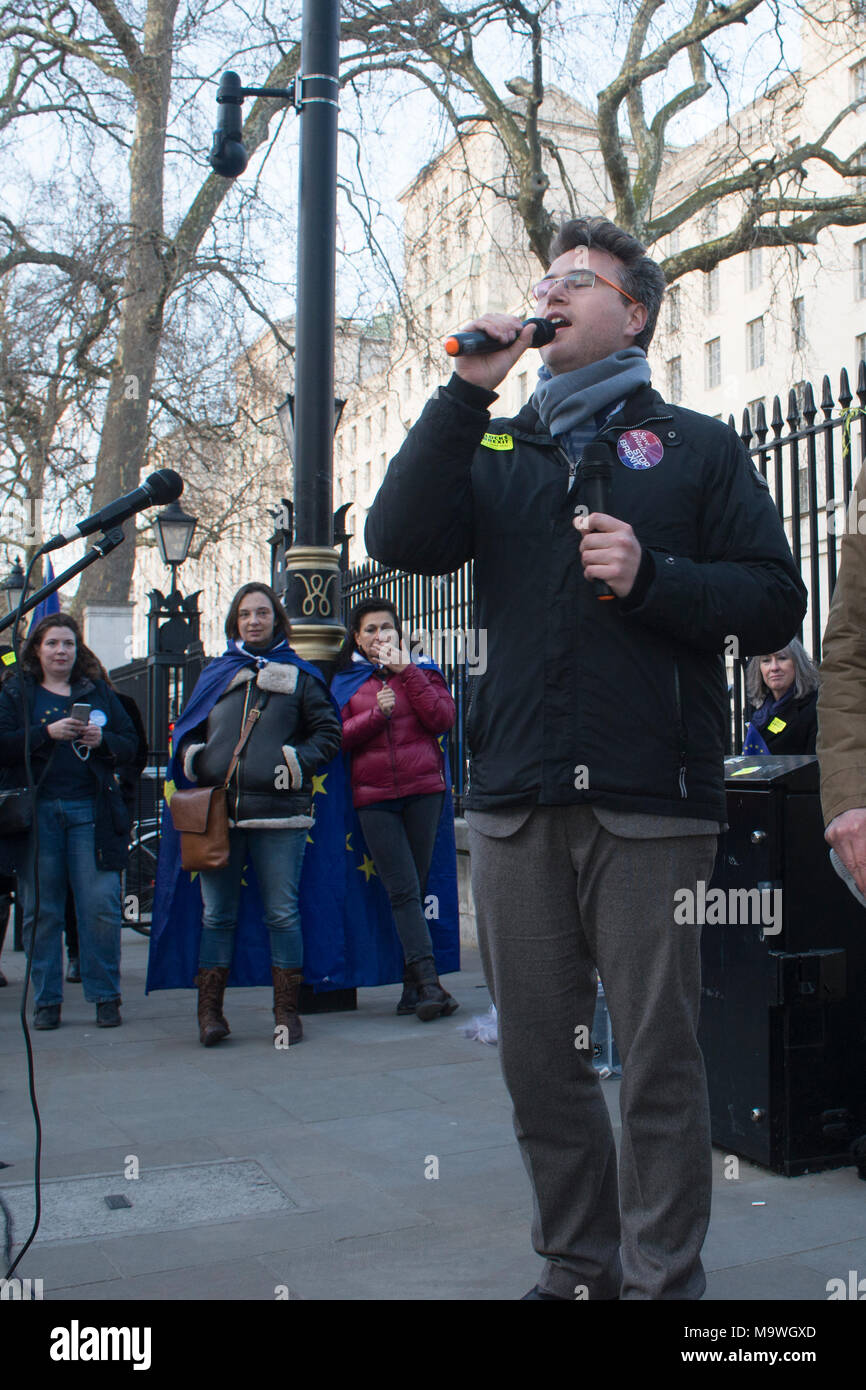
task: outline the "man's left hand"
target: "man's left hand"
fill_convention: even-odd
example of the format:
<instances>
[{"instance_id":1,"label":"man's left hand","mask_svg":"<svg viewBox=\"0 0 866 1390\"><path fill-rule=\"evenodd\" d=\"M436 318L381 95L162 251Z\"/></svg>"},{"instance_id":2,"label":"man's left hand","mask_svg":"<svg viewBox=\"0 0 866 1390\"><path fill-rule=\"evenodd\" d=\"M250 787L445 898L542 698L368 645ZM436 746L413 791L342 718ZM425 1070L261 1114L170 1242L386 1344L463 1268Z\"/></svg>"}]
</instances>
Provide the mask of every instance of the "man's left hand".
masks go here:
<instances>
[{"instance_id":1,"label":"man's left hand","mask_svg":"<svg viewBox=\"0 0 866 1390\"><path fill-rule=\"evenodd\" d=\"M607 514L595 513L575 516L573 524L583 535L580 550L585 579L590 580L604 580L617 597L624 598L631 592L641 562L642 550L631 526L626 522Z\"/></svg>"}]
</instances>

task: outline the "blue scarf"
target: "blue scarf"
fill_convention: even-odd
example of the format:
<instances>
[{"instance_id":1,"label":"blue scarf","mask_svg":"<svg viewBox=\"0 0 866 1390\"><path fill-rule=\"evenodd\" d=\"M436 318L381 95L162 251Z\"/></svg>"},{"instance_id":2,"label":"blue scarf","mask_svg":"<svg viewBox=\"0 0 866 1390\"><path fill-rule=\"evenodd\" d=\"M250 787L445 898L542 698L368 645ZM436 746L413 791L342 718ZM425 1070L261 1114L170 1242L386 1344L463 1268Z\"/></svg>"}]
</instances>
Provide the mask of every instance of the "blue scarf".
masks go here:
<instances>
[{"instance_id":1,"label":"blue scarf","mask_svg":"<svg viewBox=\"0 0 866 1390\"><path fill-rule=\"evenodd\" d=\"M760 707L752 713L741 752L748 755L766 755L771 752L760 731L765 728L775 718L777 714L794 696L796 686L792 685L779 700L774 700L772 695L768 695Z\"/></svg>"}]
</instances>

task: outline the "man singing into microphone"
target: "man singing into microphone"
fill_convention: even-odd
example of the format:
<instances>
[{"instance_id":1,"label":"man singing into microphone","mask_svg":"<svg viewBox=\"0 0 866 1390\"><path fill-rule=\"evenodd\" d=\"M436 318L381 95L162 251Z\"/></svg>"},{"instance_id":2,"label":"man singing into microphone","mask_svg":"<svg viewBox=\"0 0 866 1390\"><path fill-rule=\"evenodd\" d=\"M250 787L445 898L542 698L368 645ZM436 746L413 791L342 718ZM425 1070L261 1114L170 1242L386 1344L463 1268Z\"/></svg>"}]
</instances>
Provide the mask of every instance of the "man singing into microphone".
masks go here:
<instances>
[{"instance_id":1,"label":"man singing into microphone","mask_svg":"<svg viewBox=\"0 0 866 1390\"><path fill-rule=\"evenodd\" d=\"M508 314L487 313L472 323L502 345L485 355L457 356L455 375L432 399L393 460L367 520L366 541L370 556L421 573L448 573L474 558L477 627L487 630L488 668L471 679L469 824L473 887L484 968L498 1011L502 1069L513 1102L515 1130L534 1193L533 1244L546 1263L528 1299L699 1299L706 1288L700 1255L710 1213L711 1155L705 1074L696 1036L700 986L700 928L675 922L675 894L711 877L719 828L725 820L723 754L728 705L723 653L735 635L742 654L776 650L796 634L807 600L769 491L729 426L668 403L651 387L647 354L664 288L664 275L637 240L602 218L565 222L554 241L552 266L534 289L534 311L555 326L533 396L514 419L489 419L496 388L532 341L533 327ZM620 1165L589 1040L598 968L623 1065ZM610 446L606 510L588 510L580 460L589 443ZM603 602L594 580L603 580L615 596Z\"/></svg>"}]
</instances>

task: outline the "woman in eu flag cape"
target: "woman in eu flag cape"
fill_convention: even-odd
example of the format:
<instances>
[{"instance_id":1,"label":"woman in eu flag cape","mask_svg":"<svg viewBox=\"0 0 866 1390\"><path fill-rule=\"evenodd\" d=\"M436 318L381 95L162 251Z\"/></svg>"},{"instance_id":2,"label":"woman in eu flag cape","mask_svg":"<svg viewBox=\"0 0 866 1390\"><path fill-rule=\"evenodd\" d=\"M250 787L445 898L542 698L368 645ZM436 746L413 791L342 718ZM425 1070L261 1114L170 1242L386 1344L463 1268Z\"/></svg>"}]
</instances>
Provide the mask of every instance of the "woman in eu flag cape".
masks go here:
<instances>
[{"instance_id":1,"label":"woman in eu flag cape","mask_svg":"<svg viewBox=\"0 0 866 1390\"><path fill-rule=\"evenodd\" d=\"M315 823L308 833L298 897L304 950L303 979L317 992L394 983L403 976L403 955L386 892L375 873L352 805L343 754L339 754L312 775L312 809ZM166 809L175 788L192 786L178 753L183 738L203 722L240 671L256 663L257 657L231 639L223 655L208 663L174 729L173 752L167 773L146 990L195 987L202 923L200 878L181 869L179 837ZM437 967L442 974L459 969L459 920L453 816L443 816L428 884L430 927ZM270 951L261 898L252 864L244 865L233 956L229 986L267 985L271 980ZM295 665L323 684L318 668L302 660L287 642L268 651L266 660Z\"/></svg>"},{"instance_id":2,"label":"woman in eu flag cape","mask_svg":"<svg viewBox=\"0 0 866 1390\"><path fill-rule=\"evenodd\" d=\"M399 615L391 603L374 595L354 607L332 685L343 719L343 746L350 765L351 796L357 828L369 851L369 875L375 875L390 905L405 961L404 993L396 1012L413 1013L423 1022L452 1014L459 1005L439 982L438 970L457 969L435 949L442 905L436 882L441 873L456 890L456 863L449 764L443 741L455 718L455 707L442 672L427 658L410 660L402 644Z\"/></svg>"}]
</instances>

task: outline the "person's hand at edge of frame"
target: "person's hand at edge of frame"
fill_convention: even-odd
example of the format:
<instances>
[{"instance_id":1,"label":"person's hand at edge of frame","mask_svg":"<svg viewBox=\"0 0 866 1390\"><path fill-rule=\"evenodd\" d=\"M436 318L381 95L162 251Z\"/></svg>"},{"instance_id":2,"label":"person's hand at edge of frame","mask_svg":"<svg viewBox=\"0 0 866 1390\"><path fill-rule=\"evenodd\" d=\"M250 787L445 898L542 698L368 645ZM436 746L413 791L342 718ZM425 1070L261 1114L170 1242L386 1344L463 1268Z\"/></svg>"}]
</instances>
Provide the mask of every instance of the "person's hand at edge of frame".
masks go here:
<instances>
[{"instance_id":1,"label":"person's hand at edge of frame","mask_svg":"<svg viewBox=\"0 0 866 1390\"><path fill-rule=\"evenodd\" d=\"M844 865L852 875L861 893L866 894L866 807L850 809L835 817L826 828L825 839L836 852Z\"/></svg>"}]
</instances>

